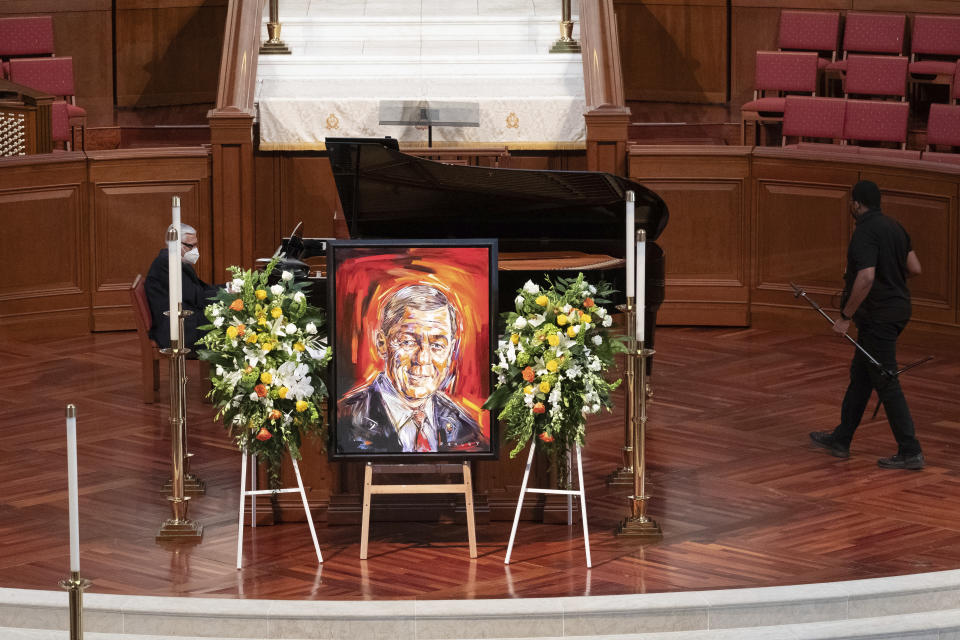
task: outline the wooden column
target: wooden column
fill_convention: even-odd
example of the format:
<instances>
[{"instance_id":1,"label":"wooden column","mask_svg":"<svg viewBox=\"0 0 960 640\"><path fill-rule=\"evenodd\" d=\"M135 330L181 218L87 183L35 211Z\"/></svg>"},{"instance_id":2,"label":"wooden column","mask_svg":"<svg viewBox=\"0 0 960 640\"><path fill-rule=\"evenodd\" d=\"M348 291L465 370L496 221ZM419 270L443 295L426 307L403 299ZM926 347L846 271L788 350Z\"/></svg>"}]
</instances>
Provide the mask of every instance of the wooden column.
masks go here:
<instances>
[{"instance_id":1,"label":"wooden column","mask_svg":"<svg viewBox=\"0 0 960 640\"><path fill-rule=\"evenodd\" d=\"M582 3L580 9L582 57L587 111L585 115L587 134L587 170L599 170L625 176L627 172L627 135L631 112L625 104L619 46L613 0L599 0Z\"/></svg>"},{"instance_id":2,"label":"wooden column","mask_svg":"<svg viewBox=\"0 0 960 640\"><path fill-rule=\"evenodd\" d=\"M208 113L211 132L212 160L212 234L216 240L213 251L214 281L223 281L225 268L231 265L252 266L254 259L254 156L253 135L254 101L260 23L264 0L230 0L227 12L216 107Z\"/></svg>"}]
</instances>

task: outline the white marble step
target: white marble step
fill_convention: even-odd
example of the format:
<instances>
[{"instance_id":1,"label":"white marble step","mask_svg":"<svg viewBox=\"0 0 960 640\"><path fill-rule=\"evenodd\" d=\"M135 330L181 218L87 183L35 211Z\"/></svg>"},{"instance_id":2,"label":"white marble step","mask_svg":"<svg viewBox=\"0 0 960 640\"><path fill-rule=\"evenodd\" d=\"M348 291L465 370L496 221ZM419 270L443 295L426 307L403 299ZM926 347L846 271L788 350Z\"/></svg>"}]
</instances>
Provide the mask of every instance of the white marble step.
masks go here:
<instances>
[{"instance_id":1,"label":"white marble step","mask_svg":"<svg viewBox=\"0 0 960 640\"><path fill-rule=\"evenodd\" d=\"M492 16L508 14L540 17L556 19L560 16L561 0L279 0L279 16L281 21L296 17L309 17L319 19L330 19L340 17L421 17L444 16ZM572 0L572 13L577 16L579 5L578 0ZM268 7L265 2L264 15L268 16Z\"/></svg>"},{"instance_id":2,"label":"white marble step","mask_svg":"<svg viewBox=\"0 0 960 640\"><path fill-rule=\"evenodd\" d=\"M559 35L558 18L509 16L471 17L466 16L384 18L331 18L327 19L293 18L282 19L282 39L289 45L311 42L315 43L363 40L374 41L396 41L419 42L466 40L503 42L516 41L555 41ZM579 38L579 23L575 22L574 36ZM266 37L266 23L263 24L262 37Z\"/></svg>"},{"instance_id":3,"label":"white marble step","mask_svg":"<svg viewBox=\"0 0 960 640\"><path fill-rule=\"evenodd\" d=\"M542 76L512 75L508 77L459 76L455 77L426 77L416 74L406 74L381 77L371 76L358 83L355 78L260 77L257 87L257 98L315 100L347 98L400 99L427 97L437 100L448 98L480 100L488 98L506 99L512 97L529 99L555 97L582 97L584 93L583 77L573 74L566 76Z\"/></svg>"},{"instance_id":4,"label":"white marble step","mask_svg":"<svg viewBox=\"0 0 960 640\"><path fill-rule=\"evenodd\" d=\"M369 55L360 57L331 59L313 56L286 56L286 60L275 60L280 56L272 56L267 60L260 59L258 66L258 78L351 78L355 80L363 78L398 77L414 78L419 77L486 77L507 78L515 76L528 77L573 77L582 78L582 66L580 56L449 56L429 58L414 56Z\"/></svg>"}]
</instances>

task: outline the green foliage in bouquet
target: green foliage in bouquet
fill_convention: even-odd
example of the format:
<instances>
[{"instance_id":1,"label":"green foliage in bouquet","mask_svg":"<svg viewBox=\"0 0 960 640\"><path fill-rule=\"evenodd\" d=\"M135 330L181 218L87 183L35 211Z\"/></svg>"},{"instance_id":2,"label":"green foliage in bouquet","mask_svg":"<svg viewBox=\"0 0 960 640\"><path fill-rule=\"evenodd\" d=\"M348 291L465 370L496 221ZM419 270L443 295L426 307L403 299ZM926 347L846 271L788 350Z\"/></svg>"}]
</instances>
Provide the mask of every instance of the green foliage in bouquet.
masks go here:
<instances>
[{"instance_id":1,"label":"green foliage in bouquet","mask_svg":"<svg viewBox=\"0 0 960 640\"><path fill-rule=\"evenodd\" d=\"M502 314L505 330L499 341L497 361L492 367L498 382L483 408L500 411L498 418L506 424L506 437L515 444L510 457L514 456L534 437L539 438L557 459L577 444L584 445L586 416L612 406L610 396L621 381L607 382L603 376L614 362L615 354L627 351L621 339L611 337L608 332L612 319L603 304L608 304L613 287L602 282L595 286L585 281L582 273L575 278L557 278L555 285L548 278L546 290L529 280L519 291L515 299L516 311Z\"/></svg>"},{"instance_id":2,"label":"green foliage in bouquet","mask_svg":"<svg viewBox=\"0 0 960 640\"><path fill-rule=\"evenodd\" d=\"M278 263L275 257L262 272L230 267L233 278L205 310L208 333L198 342L207 348L199 350L199 357L211 362L212 399L224 424L239 448L266 460L272 488L279 488L280 465L287 450L299 460L303 433L322 435L324 424L322 408L328 393L322 376L330 358L330 351L323 333L323 315L320 309L310 306L303 291L309 282L295 282L291 273L284 271L276 284L269 285L269 277Z\"/></svg>"}]
</instances>

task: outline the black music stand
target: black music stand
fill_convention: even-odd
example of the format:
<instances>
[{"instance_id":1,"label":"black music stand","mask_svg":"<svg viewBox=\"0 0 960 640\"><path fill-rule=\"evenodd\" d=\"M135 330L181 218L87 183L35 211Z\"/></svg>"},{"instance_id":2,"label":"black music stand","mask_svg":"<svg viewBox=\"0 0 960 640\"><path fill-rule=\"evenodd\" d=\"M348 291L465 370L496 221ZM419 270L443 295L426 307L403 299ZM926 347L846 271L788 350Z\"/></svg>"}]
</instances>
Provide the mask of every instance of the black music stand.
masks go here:
<instances>
[{"instance_id":1,"label":"black music stand","mask_svg":"<svg viewBox=\"0 0 960 640\"><path fill-rule=\"evenodd\" d=\"M473 102L443 102L424 100L415 100L411 101L381 101L379 108L379 125L390 125L428 127L428 147L432 147L432 126L462 127L479 127L479 103Z\"/></svg>"}]
</instances>

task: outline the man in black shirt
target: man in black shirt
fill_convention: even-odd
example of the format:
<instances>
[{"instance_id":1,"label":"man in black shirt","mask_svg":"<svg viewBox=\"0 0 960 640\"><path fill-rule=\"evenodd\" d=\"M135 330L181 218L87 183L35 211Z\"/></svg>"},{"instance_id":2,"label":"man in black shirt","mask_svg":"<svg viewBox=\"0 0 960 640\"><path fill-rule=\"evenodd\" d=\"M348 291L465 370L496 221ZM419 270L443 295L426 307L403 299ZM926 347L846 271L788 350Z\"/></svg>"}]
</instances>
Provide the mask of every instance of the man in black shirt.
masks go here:
<instances>
[{"instance_id":1,"label":"man in black shirt","mask_svg":"<svg viewBox=\"0 0 960 640\"><path fill-rule=\"evenodd\" d=\"M216 295L218 287L206 283L200 279L193 267L199 257L197 232L191 225L181 224L181 257L183 308L194 312L184 320L184 345L191 348L204 332L198 331L197 327L208 323L202 312L209 302L209 298ZM163 314L169 309L168 250L163 247L153 262L145 280L145 288L153 321L149 336L162 348L170 348L170 333L169 318ZM190 356L195 356L195 352L191 352Z\"/></svg>"},{"instance_id":2,"label":"man in black shirt","mask_svg":"<svg viewBox=\"0 0 960 640\"><path fill-rule=\"evenodd\" d=\"M898 452L891 457L878 459L878 466L885 468L918 470L924 468L924 457L915 433L911 415L897 378L896 341L910 318L911 304L906 278L921 274L921 265L911 246L910 237L898 222L884 215L880 209L881 195L877 184L862 180L853 187L850 207L856 226L848 248L844 295L839 318L834 325L834 331L841 335L847 334L852 319L857 326L859 344L882 365L884 372L872 365L859 350L855 351L850 370L850 381L842 403L840 424L832 431L812 432L810 436L814 443L825 448L834 456L847 458L854 433L860 422L872 391L876 389L898 445Z\"/></svg>"}]
</instances>

